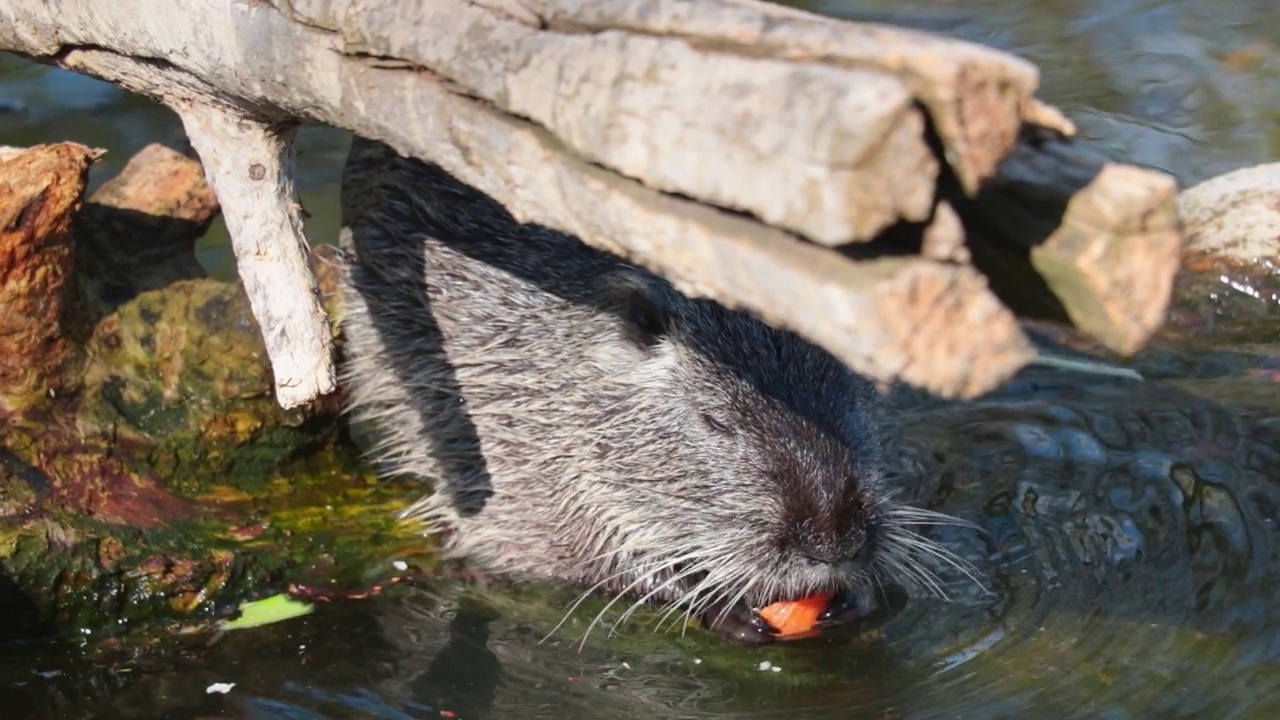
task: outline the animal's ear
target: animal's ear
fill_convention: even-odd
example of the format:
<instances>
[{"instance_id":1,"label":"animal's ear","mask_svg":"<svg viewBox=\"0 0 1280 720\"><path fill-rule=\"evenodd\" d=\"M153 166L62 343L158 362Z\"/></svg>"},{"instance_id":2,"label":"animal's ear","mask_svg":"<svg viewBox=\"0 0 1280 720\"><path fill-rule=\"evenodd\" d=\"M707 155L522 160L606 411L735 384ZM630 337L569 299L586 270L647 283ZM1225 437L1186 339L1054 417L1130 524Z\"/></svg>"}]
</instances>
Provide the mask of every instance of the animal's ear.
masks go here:
<instances>
[{"instance_id":1,"label":"animal's ear","mask_svg":"<svg viewBox=\"0 0 1280 720\"><path fill-rule=\"evenodd\" d=\"M629 338L639 346L646 349L656 346L667 334L670 328L670 313L664 302L663 294L652 279L647 277L641 272L628 270L612 274L606 278L608 302L612 310L618 313Z\"/></svg>"}]
</instances>

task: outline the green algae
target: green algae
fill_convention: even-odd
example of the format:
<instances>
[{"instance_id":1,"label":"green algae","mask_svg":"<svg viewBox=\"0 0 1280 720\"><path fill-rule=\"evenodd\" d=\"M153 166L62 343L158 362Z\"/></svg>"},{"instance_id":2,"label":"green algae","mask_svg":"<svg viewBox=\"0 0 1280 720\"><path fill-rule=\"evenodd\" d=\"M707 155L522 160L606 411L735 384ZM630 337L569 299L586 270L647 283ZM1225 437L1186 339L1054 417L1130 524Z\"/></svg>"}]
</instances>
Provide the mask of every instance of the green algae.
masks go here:
<instances>
[{"instance_id":1,"label":"green algae","mask_svg":"<svg viewBox=\"0 0 1280 720\"><path fill-rule=\"evenodd\" d=\"M44 619L57 628L82 632L123 630L131 625L217 617L243 599L302 585L354 592L390 578L394 571L387 561L389 557L414 557L417 567L431 568L430 548L416 533L396 523L395 511L412 498L411 488L374 481L349 458L336 458L329 452L282 467L261 483L273 491L252 495L234 485L236 477L223 478L225 490L200 497L178 497L189 504L190 513L147 528L106 522L46 500L28 509L28 520L0 522L0 549L5 573L25 590ZM334 463L320 471L313 466Z\"/></svg>"},{"instance_id":2,"label":"green algae","mask_svg":"<svg viewBox=\"0 0 1280 720\"><path fill-rule=\"evenodd\" d=\"M196 277L135 293L103 310L85 346L87 360L78 395L52 398L30 412L0 417L0 575L22 589L44 624L61 633L114 633L174 622L201 622L230 613L242 600L291 589L357 595L395 576L395 559L408 559L418 572L436 567L431 546L417 532L398 523L395 514L422 491L410 483L376 480L351 441L336 395L285 411L275 401L270 364L241 285Z\"/></svg>"}]
</instances>

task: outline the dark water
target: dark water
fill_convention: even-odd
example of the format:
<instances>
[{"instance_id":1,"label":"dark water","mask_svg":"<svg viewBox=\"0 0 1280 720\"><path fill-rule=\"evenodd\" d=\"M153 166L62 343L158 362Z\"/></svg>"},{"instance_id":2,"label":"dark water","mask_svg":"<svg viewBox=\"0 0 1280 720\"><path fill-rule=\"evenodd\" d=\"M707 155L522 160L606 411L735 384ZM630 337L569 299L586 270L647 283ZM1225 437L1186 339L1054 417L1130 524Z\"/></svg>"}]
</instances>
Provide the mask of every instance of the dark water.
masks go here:
<instances>
[{"instance_id":1,"label":"dark water","mask_svg":"<svg viewBox=\"0 0 1280 720\"><path fill-rule=\"evenodd\" d=\"M1280 718L1280 387L1263 377L1164 377L1143 383L1086 379L1036 369L1000 393L972 403L903 408L894 460L923 504L977 521L983 531L939 531L934 537L975 565L990 595L952 573L949 602L916 598L878 637L842 638L756 650L726 649L694 632L653 634L646 623L630 622L617 637L594 636L581 651L576 644L589 612L541 644L565 605L497 590L481 594L453 584L401 588L375 600L323 605L310 617L224 636L217 642L170 640L161 651L86 654L79 644L0 647L0 717L9 718L847 718L1192 718ZM1087 137L1120 158L1170 170L1186 185L1237 167L1278 159L1280 5L1261 1L1221 3L1057 0L1043 2L900 0L826 3L816 9L859 19L886 20L973 39L1023 54L1044 69L1042 97L1067 111ZM7 60L0 64L0 145L69 138L111 148L115 163L177 125L167 112L89 80ZM301 185L313 241L326 242L335 234L333 193L346 136L313 128L302 135ZM229 258L216 232L202 244L208 266L225 276ZM227 695L205 692L218 682L236 683Z\"/></svg>"}]
</instances>

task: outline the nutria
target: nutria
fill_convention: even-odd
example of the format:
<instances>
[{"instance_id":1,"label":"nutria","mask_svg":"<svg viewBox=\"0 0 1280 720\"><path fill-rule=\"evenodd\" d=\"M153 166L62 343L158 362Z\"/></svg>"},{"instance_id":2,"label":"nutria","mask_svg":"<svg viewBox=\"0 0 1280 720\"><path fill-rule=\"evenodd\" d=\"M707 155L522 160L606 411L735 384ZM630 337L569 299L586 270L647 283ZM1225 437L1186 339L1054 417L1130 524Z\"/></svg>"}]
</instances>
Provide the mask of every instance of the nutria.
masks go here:
<instances>
[{"instance_id":1,"label":"nutria","mask_svg":"<svg viewBox=\"0 0 1280 720\"><path fill-rule=\"evenodd\" d=\"M662 277L563 233L516 221L500 204L433 165L402 157L386 145L356 138L343 174L345 385L353 418L377 429L373 454L388 473L407 473L436 485L404 515L441 534L443 552L502 576L573 584L689 612L715 632L739 643L768 643L775 634L752 608L829 589L843 591L826 616L864 605L873 586L906 580L937 588L934 576L915 556L942 558L945 551L910 530L912 523L936 523L943 517L899 503L884 477L872 413L878 390L821 348L739 311L683 294Z\"/></svg>"}]
</instances>

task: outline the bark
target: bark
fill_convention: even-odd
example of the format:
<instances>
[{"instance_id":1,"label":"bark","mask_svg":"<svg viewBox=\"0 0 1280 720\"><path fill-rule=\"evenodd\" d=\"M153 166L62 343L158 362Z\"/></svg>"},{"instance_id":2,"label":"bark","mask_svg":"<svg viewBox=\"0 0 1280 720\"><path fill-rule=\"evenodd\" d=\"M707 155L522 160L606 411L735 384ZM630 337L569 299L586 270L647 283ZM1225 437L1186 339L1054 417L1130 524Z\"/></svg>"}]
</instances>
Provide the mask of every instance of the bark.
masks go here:
<instances>
[{"instance_id":1,"label":"bark","mask_svg":"<svg viewBox=\"0 0 1280 720\"><path fill-rule=\"evenodd\" d=\"M292 408L333 391L336 384L331 335L315 281L306 262L308 245L303 230L299 203L279 201L283 198L295 198L291 176L293 128L278 128L214 107L194 105L179 109L187 133L202 158L210 181L226 211L226 218L239 273L264 336L275 379L277 399L284 408Z\"/></svg>"},{"instance_id":2,"label":"bark","mask_svg":"<svg viewBox=\"0 0 1280 720\"><path fill-rule=\"evenodd\" d=\"M75 305L73 217L81 205L89 167L103 152L69 143L39 147L29 152L7 154L0 162L0 413L18 411L42 402L47 397L74 390L81 353L72 338L84 334L72 325Z\"/></svg>"},{"instance_id":3,"label":"bark","mask_svg":"<svg viewBox=\"0 0 1280 720\"><path fill-rule=\"evenodd\" d=\"M1056 182L1054 167L1030 179L1006 161L1034 130L1069 135L1073 128L1059 112L1034 98L1038 72L1019 58L976 45L894 28L834 20L752 0L651 0L488 2L401 0L375 6L343 0L207 3L143 0L91 3L0 0L0 46L104 78L167 103L185 117L225 114L228 122L198 142L207 167L224 154L229 164L213 178L234 235L238 248L259 248L238 258L248 287L267 288L253 305L277 373L277 398L287 405L330 388L331 361L301 263L285 162L279 175L255 158L285 156L285 130L300 119L340 126L435 163L504 204L521 220L549 225L651 267L690 293L748 309L827 348L855 369L880 381L904 381L945 396L971 396L998 385L1034 356L1011 311L1026 306L1002 279L968 264L971 220L947 188L968 200L1010 173L1070 211L1032 268L1039 302L1065 306L1062 316L1123 353L1143 345L1166 306L1168 264L1122 263L1113 279L1099 257L1166 254L1176 231L1163 226L1173 202L1166 177L1129 167L1103 173L1096 187ZM886 234L913 224L932 230L908 255L887 260ZM258 196L244 178L257 164L271 171ZM1051 162L1074 162L1066 143ZM1122 176L1140 190L1120 194ZM962 245L949 208L959 211ZM227 193L257 200L231 202Z\"/></svg>"}]
</instances>

